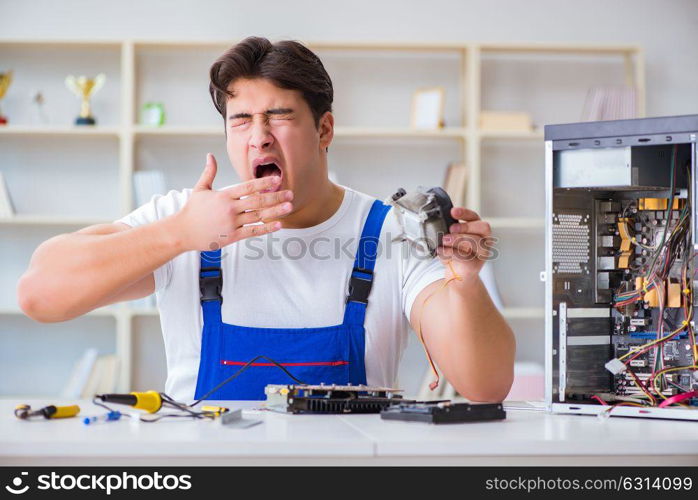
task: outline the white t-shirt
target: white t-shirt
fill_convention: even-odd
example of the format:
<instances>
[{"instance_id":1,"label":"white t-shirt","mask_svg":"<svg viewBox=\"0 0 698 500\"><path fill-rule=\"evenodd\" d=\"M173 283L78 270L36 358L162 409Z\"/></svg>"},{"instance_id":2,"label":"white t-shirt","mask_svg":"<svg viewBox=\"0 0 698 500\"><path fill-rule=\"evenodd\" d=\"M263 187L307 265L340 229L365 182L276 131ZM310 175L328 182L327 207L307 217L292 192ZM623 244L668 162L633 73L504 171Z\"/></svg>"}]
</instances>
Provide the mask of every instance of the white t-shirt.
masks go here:
<instances>
[{"instance_id":1,"label":"white t-shirt","mask_svg":"<svg viewBox=\"0 0 698 500\"><path fill-rule=\"evenodd\" d=\"M344 187L345 193L341 206L330 218L316 226L300 229L282 229L270 234L236 242L222 249L223 292L222 321L229 324L252 327L296 328L329 326L342 324L349 280L363 225L375 198ZM444 277L444 268L439 259L432 259L399 238L400 229L392 208L383 223L374 273L374 283L369 298L364 325L366 333L365 362L368 385L394 386L402 353L407 346L410 310L417 295L429 284ZM190 251L181 254L154 271L155 288L166 352L168 374L165 391L176 400L193 400L199 365L203 319L201 310L198 279L200 252ZM133 227L153 222L178 212L190 197L191 189L158 196L118 221Z\"/></svg>"}]
</instances>

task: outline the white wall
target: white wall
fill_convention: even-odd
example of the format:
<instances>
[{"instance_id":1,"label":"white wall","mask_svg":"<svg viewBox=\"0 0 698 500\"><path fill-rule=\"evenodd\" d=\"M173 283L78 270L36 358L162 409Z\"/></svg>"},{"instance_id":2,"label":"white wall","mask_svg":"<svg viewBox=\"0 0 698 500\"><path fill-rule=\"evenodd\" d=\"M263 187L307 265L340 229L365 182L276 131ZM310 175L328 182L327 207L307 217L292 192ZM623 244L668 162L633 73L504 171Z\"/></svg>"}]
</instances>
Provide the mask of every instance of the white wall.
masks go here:
<instances>
[{"instance_id":1,"label":"white wall","mask_svg":"<svg viewBox=\"0 0 698 500\"><path fill-rule=\"evenodd\" d=\"M539 41L605 43L637 43L646 48L648 116L698 113L698 59L695 53L698 42L698 3L694 0L591 0L577 1L555 0L432 0L428 2L408 0L325 0L269 0L262 2L231 0L115 0L0 0L0 38L149 38L236 39L250 35L306 40L487 41Z\"/></svg>"}]
</instances>

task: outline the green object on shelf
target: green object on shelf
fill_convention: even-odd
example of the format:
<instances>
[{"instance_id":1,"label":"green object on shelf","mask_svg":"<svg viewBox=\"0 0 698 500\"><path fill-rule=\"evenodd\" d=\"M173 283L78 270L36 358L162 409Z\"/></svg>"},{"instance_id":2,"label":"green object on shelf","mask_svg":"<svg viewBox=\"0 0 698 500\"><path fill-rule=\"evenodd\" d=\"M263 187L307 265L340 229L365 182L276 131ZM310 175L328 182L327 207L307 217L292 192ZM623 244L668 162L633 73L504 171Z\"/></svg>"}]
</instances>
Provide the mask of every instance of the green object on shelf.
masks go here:
<instances>
[{"instance_id":1,"label":"green object on shelf","mask_svg":"<svg viewBox=\"0 0 698 500\"><path fill-rule=\"evenodd\" d=\"M147 102L142 106L141 115L141 124L151 126L162 126L165 122L165 111L164 104L159 102Z\"/></svg>"}]
</instances>

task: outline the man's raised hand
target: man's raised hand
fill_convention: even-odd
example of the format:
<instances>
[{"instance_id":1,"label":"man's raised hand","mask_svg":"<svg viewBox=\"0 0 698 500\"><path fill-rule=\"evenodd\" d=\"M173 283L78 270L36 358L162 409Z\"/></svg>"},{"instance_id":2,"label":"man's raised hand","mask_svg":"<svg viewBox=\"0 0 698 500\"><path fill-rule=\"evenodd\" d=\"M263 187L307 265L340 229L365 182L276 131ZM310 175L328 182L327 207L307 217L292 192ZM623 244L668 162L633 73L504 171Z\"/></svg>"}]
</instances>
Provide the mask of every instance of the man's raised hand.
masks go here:
<instances>
[{"instance_id":1,"label":"man's raised hand","mask_svg":"<svg viewBox=\"0 0 698 500\"><path fill-rule=\"evenodd\" d=\"M209 153L202 174L193 189L190 198L182 210L175 215L178 220L177 226L181 232L183 250L210 250L217 249L242 239L273 232L281 228L281 223L277 219L289 214L293 208L292 204L293 194L290 190L264 193L262 191L277 188L281 179L277 176L269 176L244 182L219 191L213 190L213 184L217 171L217 164L214 156Z\"/></svg>"}]
</instances>

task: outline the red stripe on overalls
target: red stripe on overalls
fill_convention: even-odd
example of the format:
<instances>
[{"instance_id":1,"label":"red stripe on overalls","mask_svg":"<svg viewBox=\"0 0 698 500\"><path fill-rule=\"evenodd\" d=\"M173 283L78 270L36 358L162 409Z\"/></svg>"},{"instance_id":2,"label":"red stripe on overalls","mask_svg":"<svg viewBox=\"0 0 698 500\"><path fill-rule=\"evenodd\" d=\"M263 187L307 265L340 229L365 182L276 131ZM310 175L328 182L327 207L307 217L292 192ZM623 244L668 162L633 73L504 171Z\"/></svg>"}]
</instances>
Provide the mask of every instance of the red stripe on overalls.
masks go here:
<instances>
[{"instance_id":1,"label":"red stripe on overalls","mask_svg":"<svg viewBox=\"0 0 698 500\"><path fill-rule=\"evenodd\" d=\"M350 363L347 361L320 361L316 362L302 362L278 363L283 366L334 366L347 365ZM239 366L247 365L247 362L238 361L223 360L220 362L224 365ZM262 362L257 362L250 365L251 366L269 366L267 367L278 366L274 363Z\"/></svg>"}]
</instances>

